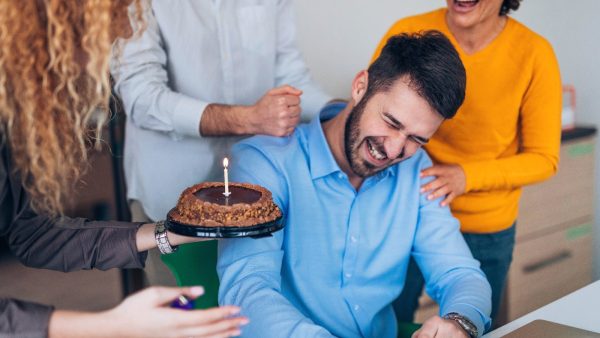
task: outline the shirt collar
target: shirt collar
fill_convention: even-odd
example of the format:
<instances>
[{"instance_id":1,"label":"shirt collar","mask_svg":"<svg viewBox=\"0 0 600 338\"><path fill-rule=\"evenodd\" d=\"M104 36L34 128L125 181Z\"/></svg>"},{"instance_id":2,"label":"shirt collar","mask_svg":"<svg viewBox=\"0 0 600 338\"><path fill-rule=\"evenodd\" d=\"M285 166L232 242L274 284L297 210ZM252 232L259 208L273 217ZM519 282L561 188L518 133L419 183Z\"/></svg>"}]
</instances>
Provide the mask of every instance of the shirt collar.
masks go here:
<instances>
[{"instance_id":1,"label":"shirt collar","mask_svg":"<svg viewBox=\"0 0 600 338\"><path fill-rule=\"evenodd\" d=\"M331 103L323 107L319 114L313 118L308 127L307 137L309 156L311 176L313 180L323 177L336 172L342 172L334 157L324 134L321 122L326 121L336 116L345 107L345 103Z\"/></svg>"}]
</instances>

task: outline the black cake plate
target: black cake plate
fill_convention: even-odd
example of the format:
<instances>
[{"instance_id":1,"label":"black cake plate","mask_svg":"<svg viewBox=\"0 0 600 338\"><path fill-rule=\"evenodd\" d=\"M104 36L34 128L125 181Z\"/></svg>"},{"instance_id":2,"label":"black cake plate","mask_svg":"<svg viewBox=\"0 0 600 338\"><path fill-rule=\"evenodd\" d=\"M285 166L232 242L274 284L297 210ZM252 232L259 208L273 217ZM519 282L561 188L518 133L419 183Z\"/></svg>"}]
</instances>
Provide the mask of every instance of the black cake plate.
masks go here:
<instances>
[{"instance_id":1,"label":"black cake plate","mask_svg":"<svg viewBox=\"0 0 600 338\"><path fill-rule=\"evenodd\" d=\"M285 226L281 216L273 221L268 222L251 226L203 226L186 224L175 221L170 217L170 211L165 222L165 225L168 230L183 236L207 238L236 238L247 237L258 238L271 236L271 233L280 230Z\"/></svg>"}]
</instances>

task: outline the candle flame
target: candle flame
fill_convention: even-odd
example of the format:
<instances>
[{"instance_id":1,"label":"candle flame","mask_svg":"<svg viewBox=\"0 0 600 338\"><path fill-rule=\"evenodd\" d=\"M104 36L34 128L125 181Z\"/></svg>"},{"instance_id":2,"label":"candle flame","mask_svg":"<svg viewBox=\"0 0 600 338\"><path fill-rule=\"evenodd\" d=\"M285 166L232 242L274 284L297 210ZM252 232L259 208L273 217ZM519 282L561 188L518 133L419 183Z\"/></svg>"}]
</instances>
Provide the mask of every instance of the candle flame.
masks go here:
<instances>
[{"instance_id":1,"label":"candle flame","mask_svg":"<svg viewBox=\"0 0 600 338\"><path fill-rule=\"evenodd\" d=\"M227 157L226 156L223 160L223 166L226 168L228 168L229 161Z\"/></svg>"}]
</instances>

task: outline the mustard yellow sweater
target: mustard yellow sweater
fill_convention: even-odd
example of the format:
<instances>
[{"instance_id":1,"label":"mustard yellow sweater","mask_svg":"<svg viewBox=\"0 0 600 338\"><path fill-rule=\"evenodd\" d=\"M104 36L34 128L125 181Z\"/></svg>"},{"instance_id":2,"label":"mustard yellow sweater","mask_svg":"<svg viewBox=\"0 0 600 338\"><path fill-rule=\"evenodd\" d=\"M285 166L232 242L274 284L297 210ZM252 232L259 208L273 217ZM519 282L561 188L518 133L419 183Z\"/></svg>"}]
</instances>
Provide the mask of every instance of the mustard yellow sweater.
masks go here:
<instances>
[{"instance_id":1,"label":"mustard yellow sweater","mask_svg":"<svg viewBox=\"0 0 600 338\"><path fill-rule=\"evenodd\" d=\"M500 231L510 227L517 218L519 201L522 186L547 179L557 171L559 157L562 98L561 84L558 64L551 45L543 38L510 17L502 32L484 49L474 54L468 55L463 52L447 27L444 8L428 13L403 19L395 23L382 39L374 55L374 60L389 37L399 33L434 29L442 32L450 39L459 53L467 73L466 99L454 118L444 122L426 148L435 163L459 164L466 174L466 193L450 203L453 214L460 220L462 232L487 233Z\"/></svg>"}]
</instances>

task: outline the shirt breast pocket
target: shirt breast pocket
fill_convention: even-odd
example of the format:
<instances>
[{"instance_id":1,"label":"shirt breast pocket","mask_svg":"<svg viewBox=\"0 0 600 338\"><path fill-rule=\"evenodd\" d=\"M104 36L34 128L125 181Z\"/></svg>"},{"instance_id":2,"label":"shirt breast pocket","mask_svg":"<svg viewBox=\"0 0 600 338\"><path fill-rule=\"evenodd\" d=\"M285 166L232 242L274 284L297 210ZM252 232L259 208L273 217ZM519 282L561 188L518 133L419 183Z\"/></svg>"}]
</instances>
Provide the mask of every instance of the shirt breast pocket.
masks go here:
<instances>
[{"instance_id":1,"label":"shirt breast pocket","mask_svg":"<svg viewBox=\"0 0 600 338\"><path fill-rule=\"evenodd\" d=\"M274 38L274 31L273 23L274 17L270 17L267 13L267 7L264 5L249 5L238 8L237 15L238 27L242 45L244 49L262 54L266 53L274 47L269 45L270 40Z\"/></svg>"}]
</instances>

